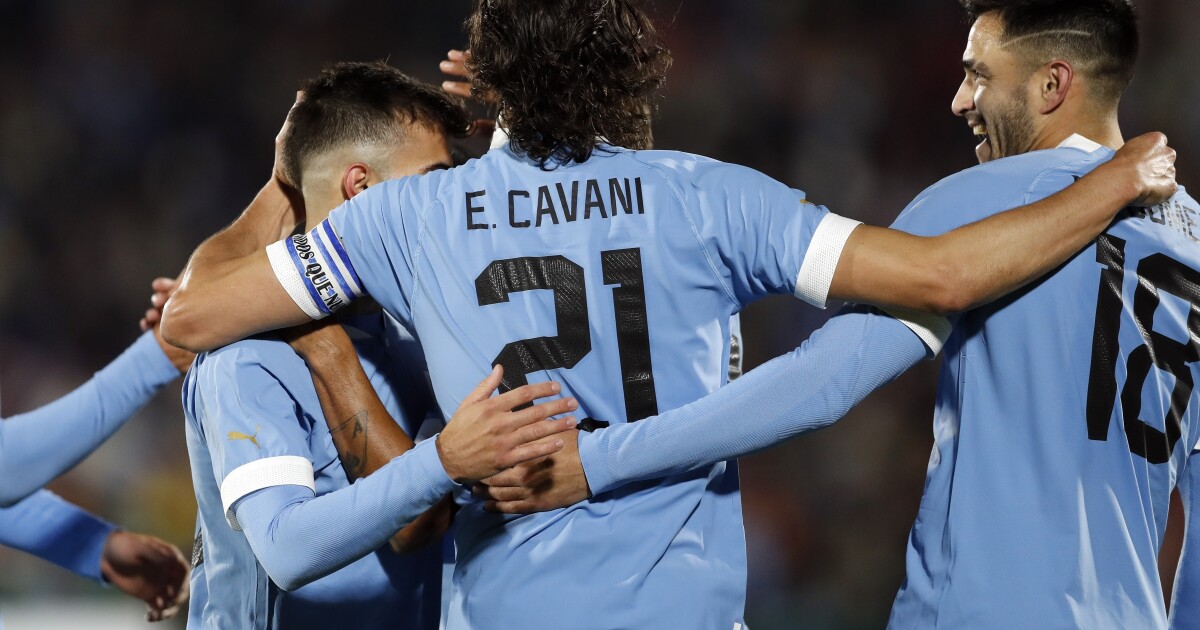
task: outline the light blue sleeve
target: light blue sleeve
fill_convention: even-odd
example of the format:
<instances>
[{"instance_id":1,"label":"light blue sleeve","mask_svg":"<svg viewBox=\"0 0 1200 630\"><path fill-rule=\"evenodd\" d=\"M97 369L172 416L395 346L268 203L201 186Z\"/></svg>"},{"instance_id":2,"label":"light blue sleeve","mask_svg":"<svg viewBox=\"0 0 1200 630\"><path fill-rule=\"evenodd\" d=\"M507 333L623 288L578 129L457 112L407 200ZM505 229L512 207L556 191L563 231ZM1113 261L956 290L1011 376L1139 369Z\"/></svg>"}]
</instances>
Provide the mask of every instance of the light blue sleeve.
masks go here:
<instances>
[{"instance_id":1,"label":"light blue sleeve","mask_svg":"<svg viewBox=\"0 0 1200 630\"><path fill-rule=\"evenodd\" d=\"M86 383L67 395L38 409L0 421L0 506L12 505L79 463L111 436L165 385L179 377L180 373L167 358L151 332L147 332L123 353Z\"/></svg>"},{"instance_id":2,"label":"light blue sleeve","mask_svg":"<svg viewBox=\"0 0 1200 630\"><path fill-rule=\"evenodd\" d=\"M63 500L49 491L41 490L10 507L0 509L0 543L31 554L87 578L102 582L100 564L104 546L110 534L116 531L116 527Z\"/></svg>"},{"instance_id":3,"label":"light blue sleeve","mask_svg":"<svg viewBox=\"0 0 1200 630\"><path fill-rule=\"evenodd\" d=\"M743 456L779 443L801 433L831 425L875 389L888 382L927 356L929 348L900 322L871 308L850 306L813 334L802 346L755 369L698 401L653 417L578 435L580 455L589 485L595 495L631 482L678 474L716 462Z\"/></svg>"},{"instance_id":4,"label":"light blue sleeve","mask_svg":"<svg viewBox=\"0 0 1200 630\"><path fill-rule=\"evenodd\" d=\"M425 215L437 201L429 180L438 173L386 181L357 195L332 212L326 221L337 236L342 251L338 254L346 267L360 280L364 291L402 321L411 321L411 297L415 286L414 256L417 240Z\"/></svg>"},{"instance_id":5,"label":"light blue sleeve","mask_svg":"<svg viewBox=\"0 0 1200 630\"><path fill-rule=\"evenodd\" d=\"M825 299L842 246L857 222L831 215L826 208L809 203L804 194L749 168L712 161L701 161L691 165L695 172L674 183L682 211L687 215L713 264L740 308L767 294L793 294L820 307L825 307Z\"/></svg>"},{"instance_id":6,"label":"light blue sleeve","mask_svg":"<svg viewBox=\"0 0 1200 630\"><path fill-rule=\"evenodd\" d=\"M254 339L241 342L209 354L193 368L197 402L196 407L201 410L200 424L210 454L214 477L219 482L222 502L232 527L239 528L230 507L239 499L262 488L281 485L301 486L311 491L315 487L314 468L308 443L309 431L307 425L323 419L307 417L280 376L286 373L286 366L270 364L272 351L286 353L282 360L299 360L283 342ZM306 371L303 386L310 385Z\"/></svg>"},{"instance_id":7,"label":"light blue sleeve","mask_svg":"<svg viewBox=\"0 0 1200 630\"><path fill-rule=\"evenodd\" d=\"M309 490L294 486L269 487L244 497L234 507L237 518L257 558L273 581L283 590L293 590L331 573L378 549L395 534L458 486L444 472L433 438L422 442L370 475L345 488L317 497Z\"/></svg>"},{"instance_id":8,"label":"light blue sleeve","mask_svg":"<svg viewBox=\"0 0 1200 630\"><path fill-rule=\"evenodd\" d=\"M1178 485L1181 496L1185 518L1185 530L1183 546L1177 570L1171 604L1169 625L1172 630L1194 629L1200 626L1200 450L1195 450L1189 457Z\"/></svg>"}]
</instances>

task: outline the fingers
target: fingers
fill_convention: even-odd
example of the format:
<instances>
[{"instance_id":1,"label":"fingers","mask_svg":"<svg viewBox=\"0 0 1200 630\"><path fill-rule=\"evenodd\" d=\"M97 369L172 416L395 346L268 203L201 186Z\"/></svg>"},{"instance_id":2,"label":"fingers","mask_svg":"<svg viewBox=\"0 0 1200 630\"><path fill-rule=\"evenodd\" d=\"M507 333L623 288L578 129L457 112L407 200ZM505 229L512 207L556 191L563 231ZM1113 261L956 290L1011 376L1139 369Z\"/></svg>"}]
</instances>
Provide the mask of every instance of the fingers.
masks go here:
<instances>
[{"instance_id":1,"label":"fingers","mask_svg":"<svg viewBox=\"0 0 1200 630\"><path fill-rule=\"evenodd\" d=\"M561 391L561 387L557 382L551 381L522 386L500 395L493 400L494 409L512 410L531 403L535 400L557 394Z\"/></svg>"},{"instance_id":2,"label":"fingers","mask_svg":"<svg viewBox=\"0 0 1200 630\"><path fill-rule=\"evenodd\" d=\"M565 444L564 439L557 434L574 427L573 417L570 424L566 426L565 419L549 422L545 424L563 424L562 428L549 436L534 442L522 444L510 450L506 457L505 467L510 467L525 462L551 455L561 450Z\"/></svg>"},{"instance_id":3,"label":"fingers","mask_svg":"<svg viewBox=\"0 0 1200 630\"><path fill-rule=\"evenodd\" d=\"M152 288L155 292L168 292L173 291L176 286L177 282L174 278L160 277L154 279L151 284Z\"/></svg>"},{"instance_id":4,"label":"fingers","mask_svg":"<svg viewBox=\"0 0 1200 630\"><path fill-rule=\"evenodd\" d=\"M549 401L512 413L503 424L503 428L514 429L520 427L537 423L550 417L574 411L578 408L578 402L573 398L563 398Z\"/></svg>"},{"instance_id":5,"label":"fingers","mask_svg":"<svg viewBox=\"0 0 1200 630\"><path fill-rule=\"evenodd\" d=\"M469 394L465 397L460 406L460 410L465 405L481 402L490 398L492 393L499 387L503 377L503 369L501 365L496 365L488 376Z\"/></svg>"},{"instance_id":6,"label":"fingers","mask_svg":"<svg viewBox=\"0 0 1200 630\"><path fill-rule=\"evenodd\" d=\"M466 98L471 98L472 94L471 85L469 82L463 82L449 81L447 80L442 83L443 90L450 94Z\"/></svg>"},{"instance_id":7,"label":"fingers","mask_svg":"<svg viewBox=\"0 0 1200 630\"><path fill-rule=\"evenodd\" d=\"M472 494L477 498L488 501L512 502L532 499L534 494L530 489L523 487L491 487L480 484L476 484L472 489Z\"/></svg>"},{"instance_id":8,"label":"fingers","mask_svg":"<svg viewBox=\"0 0 1200 630\"><path fill-rule=\"evenodd\" d=\"M544 510L533 500L519 500L509 502L487 501L484 505L484 509L489 512L505 514L531 514Z\"/></svg>"}]
</instances>

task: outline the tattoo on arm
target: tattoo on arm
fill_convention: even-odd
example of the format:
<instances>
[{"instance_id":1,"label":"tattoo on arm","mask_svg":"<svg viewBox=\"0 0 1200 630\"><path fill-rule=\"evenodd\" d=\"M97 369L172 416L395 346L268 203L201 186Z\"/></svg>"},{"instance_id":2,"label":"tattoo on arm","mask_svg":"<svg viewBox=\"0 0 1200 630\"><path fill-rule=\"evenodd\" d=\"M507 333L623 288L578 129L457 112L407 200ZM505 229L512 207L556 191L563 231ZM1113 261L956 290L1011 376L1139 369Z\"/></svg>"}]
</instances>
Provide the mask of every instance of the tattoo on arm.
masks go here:
<instances>
[{"instance_id":1,"label":"tattoo on arm","mask_svg":"<svg viewBox=\"0 0 1200 630\"><path fill-rule=\"evenodd\" d=\"M362 476L369 456L369 438L370 432L369 415L366 410L360 410L331 430L331 434L348 478L353 481Z\"/></svg>"}]
</instances>

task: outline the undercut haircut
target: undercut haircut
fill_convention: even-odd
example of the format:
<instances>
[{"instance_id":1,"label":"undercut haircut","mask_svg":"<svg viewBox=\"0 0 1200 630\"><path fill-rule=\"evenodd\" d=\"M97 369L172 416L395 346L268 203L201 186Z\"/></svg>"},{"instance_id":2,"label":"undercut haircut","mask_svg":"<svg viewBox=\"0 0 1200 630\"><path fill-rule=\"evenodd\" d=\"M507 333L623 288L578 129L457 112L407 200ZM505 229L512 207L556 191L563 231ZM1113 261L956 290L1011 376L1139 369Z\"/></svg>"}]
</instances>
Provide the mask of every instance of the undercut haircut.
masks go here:
<instances>
[{"instance_id":1,"label":"undercut haircut","mask_svg":"<svg viewBox=\"0 0 1200 630\"><path fill-rule=\"evenodd\" d=\"M472 55L468 64L477 93L493 93L499 98L499 114L514 150L535 160L544 169L589 159L599 142L634 149L650 148L653 102L672 60L668 49L659 36L642 2L635 0L478 0L466 25Z\"/></svg>"},{"instance_id":2,"label":"undercut haircut","mask_svg":"<svg viewBox=\"0 0 1200 630\"><path fill-rule=\"evenodd\" d=\"M971 23L984 14L996 12L1003 23L1004 33L1002 41L1018 47L1017 54L1025 59L1030 72L1057 58L1067 61L1088 78L1093 87L1093 95L1105 105L1116 106L1133 77L1139 49L1138 17L1131 0L960 0Z\"/></svg>"},{"instance_id":3,"label":"undercut haircut","mask_svg":"<svg viewBox=\"0 0 1200 630\"><path fill-rule=\"evenodd\" d=\"M281 140L281 158L283 174L293 186L301 187L304 170L318 157L347 146L398 146L406 140L406 128L412 124L422 125L431 130L439 130L452 137L459 137L468 133L469 117L461 101L426 83L419 81L380 61L376 62L341 62L330 65L302 86L302 99L289 114L290 129Z\"/></svg>"}]
</instances>

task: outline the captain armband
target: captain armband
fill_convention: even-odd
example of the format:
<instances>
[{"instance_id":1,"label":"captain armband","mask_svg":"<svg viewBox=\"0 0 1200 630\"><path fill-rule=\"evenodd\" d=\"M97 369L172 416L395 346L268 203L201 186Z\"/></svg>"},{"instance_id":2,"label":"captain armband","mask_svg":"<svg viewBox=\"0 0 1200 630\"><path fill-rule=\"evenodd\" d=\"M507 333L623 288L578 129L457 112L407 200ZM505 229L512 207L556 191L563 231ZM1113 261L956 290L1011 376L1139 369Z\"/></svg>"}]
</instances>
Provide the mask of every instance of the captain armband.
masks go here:
<instances>
[{"instance_id":1,"label":"captain armband","mask_svg":"<svg viewBox=\"0 0 1200 630\"><path fill-rule=\"evenodd\" d=\"M306 234L300 234L269 245L266 250L272 268L281 284L293 300L307 316L314 320L321 319L343 308L355 299L364 295L363 286L331 224L326 219Z\"/></svg>"}]
</instances>

